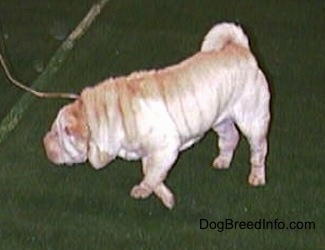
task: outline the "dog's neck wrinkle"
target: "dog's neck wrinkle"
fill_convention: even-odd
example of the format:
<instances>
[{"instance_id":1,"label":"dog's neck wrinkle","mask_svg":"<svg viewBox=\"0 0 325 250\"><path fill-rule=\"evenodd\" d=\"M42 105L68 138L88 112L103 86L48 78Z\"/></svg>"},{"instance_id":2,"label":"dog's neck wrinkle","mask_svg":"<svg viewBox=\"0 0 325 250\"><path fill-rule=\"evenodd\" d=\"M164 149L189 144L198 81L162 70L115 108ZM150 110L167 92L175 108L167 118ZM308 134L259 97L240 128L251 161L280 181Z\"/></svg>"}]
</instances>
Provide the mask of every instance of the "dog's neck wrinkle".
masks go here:
<instances>
[{"instance_id":1,"label":"dog's neck wrinkle","mask_svg":"<svg viewBox=\"0 0 325 250\"><path fill-rule=\"evenodd\" d=\"M83 110L89 133L89 140L95 143L100 150L104 151L112 157L117 156L122 141L124 137L119 133L116 132L121 125L122 121L118 105L118 94L116 93L114 83L109 79L93 87L86 88L82 93Z\"/></svg>"}]
</instances>

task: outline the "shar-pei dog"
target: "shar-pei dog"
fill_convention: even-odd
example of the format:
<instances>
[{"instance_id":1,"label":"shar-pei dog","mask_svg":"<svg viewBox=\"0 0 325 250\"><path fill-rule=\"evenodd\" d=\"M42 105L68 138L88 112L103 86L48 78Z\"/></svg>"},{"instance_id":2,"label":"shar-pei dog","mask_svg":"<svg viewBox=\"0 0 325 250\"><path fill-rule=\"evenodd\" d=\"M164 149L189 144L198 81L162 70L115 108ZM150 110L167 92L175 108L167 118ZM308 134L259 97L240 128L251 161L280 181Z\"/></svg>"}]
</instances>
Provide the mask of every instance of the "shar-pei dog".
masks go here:
<instances>
[{"instance_id":1,"label":"shar-pei dog","mask_svg":"<svg viewBox=\"0 0 325 250\"><path fill-rule=\"evenodd\" d=\"M248 39L240 27L231 23L221 23L213 27L204 38L200 51L189 58L175 65L161 69L135 72L127 76L108 79L93 87L87 87L81 92L80 97L72 103L65 106L60 110L51 128L44 138L44 144L47 156L53 163L70 165L87 161L96 169L102 168L119 156L127 160L142 160L143 180L132 188L130 195L136 199L149 197L153 192L170 210L174 205L174 196L170 189L165 185L164 181L178 157L179 152L188 148L201 139L208 130L213 129L218 135L219 154L213 161L213 167L219 169L229 168L239 137L238 128L249 142L251 155L250 157L251 169L248 179L249 184L256 186L266 184L265 161L267 153L267 136L270 119L270 94L267 81L250 49Z\"/></svg>"}]
</instances>

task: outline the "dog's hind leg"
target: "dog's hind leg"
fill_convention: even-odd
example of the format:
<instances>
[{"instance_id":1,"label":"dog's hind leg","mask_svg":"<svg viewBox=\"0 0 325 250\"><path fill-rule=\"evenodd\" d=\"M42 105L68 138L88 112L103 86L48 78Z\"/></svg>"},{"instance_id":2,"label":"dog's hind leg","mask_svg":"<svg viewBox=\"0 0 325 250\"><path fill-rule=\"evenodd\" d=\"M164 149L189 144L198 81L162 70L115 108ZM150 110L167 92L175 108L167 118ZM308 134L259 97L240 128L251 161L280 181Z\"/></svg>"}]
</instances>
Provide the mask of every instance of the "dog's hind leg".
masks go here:
<instances>
[{"instance_id":1,"label":"dog's hind leg","mask_svg":"<svg viewBox=\"0 0 325 250\"><path fill-rule=\"evenodd\" d=\"M218 137L219 154L215 159L213 162L213 167L219 169L224 169L229 167L231 163L232 158L233 158L234 151L238 143L239 138L239 134L232 120L231 119L227 119L214 127L213 130L217 132L219 139Z\"/></svg>"},{"instance_id":2,"label":"dog's hind leg","mask_svg":"<svg viewBox=\"0 0 325 250\"><path fill-rule=\"evenodd\" d=\"M252 129L247 129L244 124L239 124L239 126L247 138L250 145L250 149L251 155L250 159L251 167L251 171L249 176L248 181L250 185L254 186L265 185L266 181L265 161L267 153L267 124L261 124L261 127L256 127Z\"/></svg>"},{"instance_id":3,"label":"dog's hind leg","mask_svg":"<svg viewBox=\"0 0 325 250\"><path fill-rule=\"evenodd\" d=\"M270 100L270 95L267 86L266 80L263 74L259 72L256 83L256 87L259 87L259 91L252 96L247 96L247 98L241 102L237 108L236 117L236 123L243 134L247 137L250 147L250 151L251 155L250 159L251 167L251 171L247 181L254 186L264 185L266 181L265 161L268 149L267 140L268 129L270 120L270 110L269 106Z\"/></svg>"}]
</instances>

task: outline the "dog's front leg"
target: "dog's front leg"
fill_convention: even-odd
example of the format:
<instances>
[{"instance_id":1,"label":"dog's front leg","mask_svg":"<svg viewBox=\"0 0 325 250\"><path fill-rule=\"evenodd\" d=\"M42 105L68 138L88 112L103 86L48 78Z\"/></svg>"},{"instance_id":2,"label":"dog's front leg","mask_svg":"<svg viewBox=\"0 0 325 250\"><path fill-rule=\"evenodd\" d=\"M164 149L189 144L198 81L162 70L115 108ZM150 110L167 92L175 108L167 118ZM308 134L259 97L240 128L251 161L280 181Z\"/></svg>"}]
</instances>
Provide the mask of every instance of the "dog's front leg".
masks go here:
<instances>
[{"instance_id":1,"label":"dog's front leg","mask_svg":"<svg viewBox=\"0 0 325 250\"><path fill-rule=\"evenodd\" d=\"M90 141L89 146L88 160L95 169L100 169L102 168L114 159L115 157L109 155L108 153L101 151L97 144L92 141Z\"/></svg>"},{"instance_id":2,"label":"dog's front leg","mask_svg":"<svg viewBox=\"0 0 325 250\"><path fill-rule=\"evenodd\" d=\"M174 204L174 198L170 190L165 186L163 182L174 163L177 158L178 152L175 150L170 150L166 149L164 150L156 151L145 157L142 161L142 166L144 174L144 178L142 182L138 185L134 186L131 192L131 196L138 199L141 198L147 198L153 191L161 199L165 206L171 209Z\"/></svg>"},{"instance_id":3,"label":"dog's front leg","mask_svg":"<svg viewBox=\"0 0 325 250\"><path fill-rule=\"evenodd\" d=\"M167 208L172 209L174 206L175 202L173 194L167 186L162 182L159 184L158 185L154 190L155 195L158 197ZM148 157L144 157L142 160L142 170L144 175L146 175L148 168L148 164L150 164L149 158Z\"/></svg>"}]
</instances>

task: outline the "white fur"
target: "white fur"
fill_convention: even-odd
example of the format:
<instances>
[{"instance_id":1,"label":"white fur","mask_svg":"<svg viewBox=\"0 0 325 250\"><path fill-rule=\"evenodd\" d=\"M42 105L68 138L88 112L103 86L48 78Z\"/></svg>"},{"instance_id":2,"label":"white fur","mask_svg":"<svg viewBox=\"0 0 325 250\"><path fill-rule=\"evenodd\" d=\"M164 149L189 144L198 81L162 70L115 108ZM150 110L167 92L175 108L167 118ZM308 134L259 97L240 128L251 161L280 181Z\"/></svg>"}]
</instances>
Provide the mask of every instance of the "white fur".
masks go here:
<instances>
[{"instance_id":1,"label":"white fur","mask_svg":"<svg viewBox=\"0 0 325 250\"><path fill-rule=\"evenodd\" d=\"M88 159L94 168L98 169L106 165L117 157L121 157L128 160L141 159L144 177L141 183L134 186L130 195L135 198L146 198L153 192L160 198L166 207L171 208L175 205L172 192L165 186L164 181L178 156L179 152L189 147L199 140L208 130L212 129L219 135L219 155L213 160L213 167L221 169L229 167L239 138L238 128L247 138L251 148L251 170L248 180L250 184L255 186L265 184L265 159L267 152L267 137L270 114L269 106L270 96L266 79L249 49L248 40L240 27L229 23L223 23L213 27L206 36L202 44L201 51L179 64L159 70L137 72L127 77L121 77L107 80L94 87L87 88L82 92L81 96L85 118L89 131L89 144ZM77 152L72 149L77 143L67 139L62 129L58 132L63 133L63 141L59 145L65 148L58 153L68 152L73 158ZM65 120L58 114L59 123Z\"/></svg>"},{"instance_id":2,"label":"white fur","mask_svg":"<svg viewBox=\"0 0 325 250\"><path fill-rule=\"evenodd\" d=\"M217 51L221 49L227 42L231 42L242 46L246 48L247 49L249 49L249 44L247 36L246 36L241 28L241 27L231 23L222 23L214 26L208 33L205 37L201 47L201 51L204 52L213 51L213 50Z\"/></svg>"}]
</instances>

